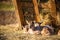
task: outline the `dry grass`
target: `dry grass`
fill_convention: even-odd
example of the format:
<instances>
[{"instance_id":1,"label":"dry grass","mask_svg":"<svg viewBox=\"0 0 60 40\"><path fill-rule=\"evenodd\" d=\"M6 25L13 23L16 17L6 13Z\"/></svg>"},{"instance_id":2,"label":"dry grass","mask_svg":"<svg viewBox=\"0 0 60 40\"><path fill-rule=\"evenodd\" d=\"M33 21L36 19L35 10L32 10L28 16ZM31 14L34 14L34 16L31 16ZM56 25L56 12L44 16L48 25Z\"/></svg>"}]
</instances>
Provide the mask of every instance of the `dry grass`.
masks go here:
<instances>
[{"instance_id":1,"label":"dry grass","mask_svg":"<svg viewBox=\"0 0 60 40\"><path fill-rule=\"evenodd\" d=\"M12 5L14 4L4 3L0 2L0 12L1 10L8 11L14 11L15 9L16 8Z\"/></svg>"},{"instance_id":2,"label":"dry grass","mask_svg":"<svg viewBox=\"0 0 60 40\"><path fill-rule=\"evenodd\" d=\"M35 35L28 34L24 34L19 30L14 30L14 28L13 27L9 27L1 26L0 29L0 40L60 40L60 36L57 35L47 36Z\"/></svg>"}]
</instances>

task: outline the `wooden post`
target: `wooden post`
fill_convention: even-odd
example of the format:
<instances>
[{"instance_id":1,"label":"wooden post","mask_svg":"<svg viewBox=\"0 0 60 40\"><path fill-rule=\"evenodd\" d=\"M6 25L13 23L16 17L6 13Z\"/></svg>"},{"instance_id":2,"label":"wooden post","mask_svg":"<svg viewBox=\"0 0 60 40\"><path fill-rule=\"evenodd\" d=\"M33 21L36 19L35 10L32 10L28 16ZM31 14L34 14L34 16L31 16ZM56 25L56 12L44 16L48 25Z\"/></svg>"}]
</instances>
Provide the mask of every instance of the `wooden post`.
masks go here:
<instances>
[{"instance_id":1,"label":"wooden post","mask_svg":"<svg viewBox=\"0 0 60 40\"><path fill-rule=\"evenodd\" d=\"M37 0L33 0L34 8L35 13L35 17L37 22L40 22L40 18L38 6Z\"/></svg>"},{"instance_id":2,"label":"wooden post","mask_svg":"<svg viewBox=\"0 0 60 40\"><path fill-rule=\"evenodd\" d=\"M21 23L22 25L23 23L23 25L27 23L25 22L23 13L22 9L21 5L22 6L20 1L18 0L16 0L17 5L16 3L18 10Z\"/></svg>"},{"instance_id":3,"label":"wooden post","mask_svg":"<svg viewBox=\"0 0 60 40\"><path fill-rule=\"evenodd\" d=\"M49 7L50 5L50 9L51 15L52 17L56 18L56 14L57 16L56 11L56 7L55 0L49 0L50 2Z\"/></svg>"},{"instance_id":4,"label":"wooden post","mask_svg":"<svg viewBox=\"0 0 60 40\"><path fill-rule=\"evenodd\" d=\"M26 24L23 13L22 8L22 2L21 4L20 0L15 0L17 1L17 5L18 9L21 22L22 25L25 25Z\"/></svg>"},{"instance_id":5,"label":"wooden post","mask_svg":"<svg viewBox=\"0 0 60 40\"><path fill-rule=\"evenodd\" d=\"M20 25L20 30L22 28L21 25L20 16L19 18L19 13L18 9L17 2L16 0L12 0L13 4L15 7L15 12L17 19L19 27Z\"/></svg>"},{"instance_id":6,"label":"wooden post","mask_svg":"<svg viewBox=\"0 0 60 40\"><path fill-rule=\"evenodd\" d=\"M49 5L51 14L50 12L50 16L51 15L53 20L52 24L56 25L57 20L56 22L57 19L56 8L55 0L48 0L50 1Z\"/></svg>"}]
</instances>

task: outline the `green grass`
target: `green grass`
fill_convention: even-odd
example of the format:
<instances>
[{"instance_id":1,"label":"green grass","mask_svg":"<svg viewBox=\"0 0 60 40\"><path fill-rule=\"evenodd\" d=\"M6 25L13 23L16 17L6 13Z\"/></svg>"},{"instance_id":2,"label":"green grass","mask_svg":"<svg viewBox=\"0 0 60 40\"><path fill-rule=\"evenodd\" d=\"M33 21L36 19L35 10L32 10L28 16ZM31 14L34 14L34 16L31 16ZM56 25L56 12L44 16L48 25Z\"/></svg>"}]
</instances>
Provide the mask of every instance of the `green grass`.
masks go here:
<instances>
[{"instance_id":1,"label":"green grass","mask_svg":"<svg viewBox=\"0 0 60 40\"><path fill-rule=\"evenodd\" d=\"M0 40L60 40L60 36L56 35L48 36L44 36L38 35L26 34L21 33L21 31L19 30L14 30L14 27L2 26L0 26Z\"/></svg>"},{"instance_id":2,"label":"green grass","mask_svg":"<svg viewBox=\"0 0 60 40\"><path fill-rule=\"evenodd\" d=\"M0 3L0 10L15 10L14 6L11 4Z\"/></svg>"}]
</instances>

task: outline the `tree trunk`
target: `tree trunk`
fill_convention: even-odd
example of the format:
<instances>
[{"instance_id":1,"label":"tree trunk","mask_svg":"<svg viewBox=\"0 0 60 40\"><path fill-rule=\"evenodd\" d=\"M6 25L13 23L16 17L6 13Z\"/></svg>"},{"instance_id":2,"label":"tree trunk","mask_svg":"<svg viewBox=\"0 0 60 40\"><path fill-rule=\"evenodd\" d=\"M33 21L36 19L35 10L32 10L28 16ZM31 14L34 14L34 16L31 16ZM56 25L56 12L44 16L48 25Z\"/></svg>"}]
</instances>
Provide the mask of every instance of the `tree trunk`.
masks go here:
<instances>
[{"instance_id":1,"label":"tree trunk","mask_svg":"<svg viewBox=\"0 0 60 40\"><path fill-rule=\"evenodd\" d=\"M22 5L20 1L21 0L15 0L17 1L17 5L19 14L20 20L22 25L25 25L26 23L24 19L24 17L22 9Z\"/></svg>"},{"instance_id":2,"label":"tree trunk","mask_svg":"<svg viewBox=\"0 0 60 40\"><path fill-rule=\"evenodd\" d=\"M50 4L50 8L51 16L55 18L56 18L56 7L55 0L49 0L50 2L49 6Z\"/></svg>"},{"instance_id":3,"label":"tree trunk","mask_svg":"<svg viewBox=\"0 0 60 40\"><path fill-rule=\"evenodd\" d=\"M56 25L57 20L56 22L57 19L56 8L55 0L48 0L50 1L49 8L50 6L50 11L51 13L50 14L52 18L52 24L55 25Z\"/></svg>"},{"instance_id":4,"label":"tree trunk","mask_svg":"<svg viewBox=\"0 0 60 40\"><path fill-rule=\"evenodd\" d=\"M40 18L38 6L37 0L33 0L34 8L35 13L35 17L37 22L40 22Z\"/></svg>"},{"instance_id":5,"label":"tree trunk","mask_svg":"<svg viewBox=\"0 0 60 40\"><path fill-rule=\"evenodd\" d=\"M21 23L19 15L19 11L18 7L17 2L16 0L12 0L13 2L14 7L15 5L15 13L18 25L20 26L20 30L21 28L22 30Z\"/></svg>"}]
</instances>

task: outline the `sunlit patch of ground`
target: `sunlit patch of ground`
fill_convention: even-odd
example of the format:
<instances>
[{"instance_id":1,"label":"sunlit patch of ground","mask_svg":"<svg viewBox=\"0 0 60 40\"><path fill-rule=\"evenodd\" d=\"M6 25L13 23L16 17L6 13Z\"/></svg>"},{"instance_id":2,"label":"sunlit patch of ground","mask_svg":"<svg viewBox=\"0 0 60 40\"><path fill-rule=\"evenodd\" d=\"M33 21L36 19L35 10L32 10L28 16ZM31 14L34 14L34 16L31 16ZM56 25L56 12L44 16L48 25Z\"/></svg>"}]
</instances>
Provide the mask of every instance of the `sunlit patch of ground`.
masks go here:
<instances>
[{"instance_id":1,"label":"sunlit patch of ground","mask_svg":"<svg viewBox=\"0 0 60 40\"><path fill-rule=\"evenodd\" d=\"M60 36L57 35L47 36L36 35L28 34L23 34L22 31L18 30L14 30L14 28L12 27L1 26L0 29L0 40L60 40Z\"/></svg>"}]
</instances>

